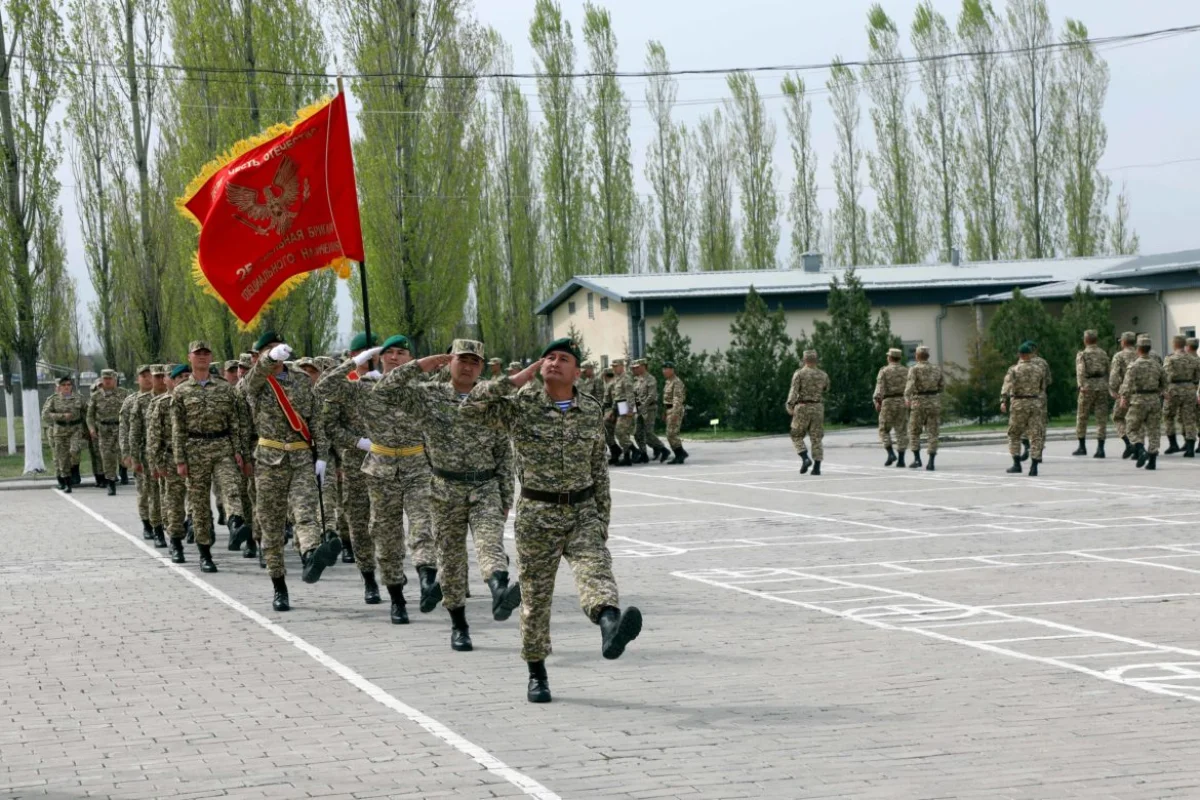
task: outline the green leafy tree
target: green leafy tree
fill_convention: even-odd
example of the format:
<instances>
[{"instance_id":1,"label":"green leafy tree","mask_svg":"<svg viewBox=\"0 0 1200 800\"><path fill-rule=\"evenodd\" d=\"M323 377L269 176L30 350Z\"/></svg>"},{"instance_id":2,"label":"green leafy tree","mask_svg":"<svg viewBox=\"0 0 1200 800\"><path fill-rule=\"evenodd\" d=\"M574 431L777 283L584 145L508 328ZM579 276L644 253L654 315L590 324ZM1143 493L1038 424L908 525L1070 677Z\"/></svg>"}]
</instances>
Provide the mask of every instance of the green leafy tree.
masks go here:
<instances>
[{"instance_id":1,"label":"green leafy tree","mask_svg":"<svg viewBox=\"0 0 1200 800\"><path fill-rule=\"evenodd\" d=\"M1127 188L1123 185L1116 201L1116 207L1114 215L1109 225L1108 251L1115 255L1136 255L1140 248L1140 240L1136 231L1130 225L1130 208Z\"/></svg>"},{"instance_id":2,"label":"green leafy tree","mask_svg":"<svg viewBox=\"0 0 1200 800\"><path fill-rule=\"evenodd\" d=\"M821 367L830 377L830 388L827 401L827 418L831 421L847 423L872 419L874 382L878 369L886 364L888 348L900 346L900 340L891 334L889 315L884 310L873 320L869 301L854 268L845 273L844 283L835 276L831 282L827 302L829 321L817 320L810 339L800 341L796 350L814 349L818 352Z\"/></svg>"},{"instance_id":3,"label":"green leafy tree","mask_svg":"<svg viewBox=\"0 0 1200 800\"><path fill-rule=\"evenodd\" d=\"M668 361L674 363L675 373L686 386L686 407L681 426L683 430L706 429L712 419L723 419L727 405L722 378L722 360L719 354L710 356L705 350L695 355L691 349L691 338L680 334L678 315L672 307L666 307L661 322L651 331L651 340L646 349L648 368L661 385L662 365Z\"/></svg>"},{"instance_id":4,"label":"green leafy tree","mask_svg":"<svg viewBox=\"0 0 1200 800\"><path fill-rule=\"evenodd\" d=\"M999 414L999 397L1005 374L1012 361L997 350L986 336L975 334L968 348L968 364L965 370L957 364L946 364L947 378L946 392L950 398L952 411L958 417L975 420L982 425Z\"/></svg>"},{"instance_id":5,"label":"green leafy tree","mask_svg":"<svg viewBox=\"0 0 1200 800\"><path fill-rule=\"evenodd\" d=\"M955 79L954 73L959 67L948 57L958 49L955 36L944 16L935 10L931 0L925 0L916 9L910 38L918 56L922 59L919 69L922 93L925 97L925 107L914 110L916 131L924 162L924 174L929 186L925 193L935 221L938 248L944 261L950 261L951 250L958 242L960 159L962 139L959 123L962 103L962 92Z\"/></svg>"},{"instance_id":6,"label":"green leafy tree","mask_svg":"<svg viewBox=\"0 0 1200 800\"><path fill-rule=\"evenodd\" d=\"M1088 40L1088 31L1082 21L1067 19L1062 38L1067 46L1062 55L1064 100L1063 109L1063 144L1065 152L1063 162L1063 200L1065 208L1065 242L1062 249L1068 256L1095 256L1105 251L1106 222L1105 215L1111 180L1098 169L1106 147L1107 131L1102 116L1109 80L1109 69Z\"/></svg>"},{"instance_id":7,"label":"green leafy tree","mask_svg":"<svg viewBox=\"0 0 1200 800\"><path fill-rule=\"evenodd\" d=\"M745 269L773 269L776 265L776 251L779 239L778 206L774 182L773 154L776 135L775 125L767 111L754 79L749 73L741 72L728 75L727 84L731 94L725 105L731 124L733 147L733 166L740 193L742 217L742 251Z\"/></svg>"},{"instance_id":8,"label":"green leafy tree","mask_svg":"<svg viewBox=\"0 0 1200 800\"><path fill-rule=\"evenodd\" d=\"M690 147L696 155L696 175L699 191L696 221L699 266L701 271L733 270L737 259L737 237L733 219L733 177L730 129L718 107L710 115L701 118Z\"/></svg>"},{"instance_id":9,"label":"green leafy tree","mask_svg":"<svg viewBox=\"0 0 1200 800\"><path fill-rule=\"evenodd\" d=\"M813 143L812 116L812 102L807 98L805 82L800 76L785 75L781 87L785 100L785 113L795 174L789 198L788 216L792 226L791 240L792 250L790 260L793 269L801 269L803 253L818 252L821 247L822 212L819 207L816 172L818 160Z\"/></svg>"},{"instance_id":10,"label":"green leafy tree","mask_svg":"<svg viewBox=\"0 0 1200 800\"><path fill-rule=\"evenodd\" d=\"M837 141L837 151L832 162L836 199L832 214L832 254L835 264L855 266L871 262L871 250L866 211L862 203L863 188L860 176L860 169L865 156L858 129L861 113L859 102L860 88L853 70L835 57L827 85Z\"/></svg>"},{"instance_id":11,"label":"green leafy tree","mask_svg":"<svg viewBox=\"0 0 1200 800\"><path fill-rule=\"evenodd\" d=\"M757 431L786 431L790 421L784 409L792 375L799 365L787 332L787 322L782 306L772 312L759 294L751 287L743 310L737 313L731 327L731 344L727 353L726 382L731 424L736 428Z\"/></svg>"},{"instance_id":12,"label":"green leafy tree","mask_svg":"<svg viewBox=\"0 0 1200 800\"><path fill-rule=\"evenodd\" d=\"M1048 391L1050 415L1054 415L1074 407L1074 347L1064 340L1061 323L1048 312L1040 300L1027 297L1018 289L1014 289L1013 298L1001 305L988 325L988 337L994 348L1012 364L1016 361L1018 348L1024 341L1033 341L1038 345L1039 353L1050 365L1052 381Z\"/></svg>"},{"instance_id":13,"label":"green leafy tree","mask_svg":"<svg viewBox=\"0 0 1200 800\"><path fill-rule=\"evenodd\" d=\"M568 326L567 337L574 341L581 354L581 364L587 362L590 358L591 351L587 346L581 333L572 322Z\"/></svg>"},{"instance_id":14,"label":"green leafy tree","mask_svg":"<svg viewBox=\"0 0 1200 800\"><path fill-rule=\"evenodd\" d=\"M1077 287L1071 300L1064 306L1060 320L1064 342L1074 347L1072 353L1083 348L1082 340L1083 332L1090 329L1097 331L1100 346L1108 351L1112 350L1116 335L1111 316L1111 301L1096 296L1090 287L1083 289ZM1070 378L1074 379L1074 370L1072 369Z\"/></svg>"}]
</instances>

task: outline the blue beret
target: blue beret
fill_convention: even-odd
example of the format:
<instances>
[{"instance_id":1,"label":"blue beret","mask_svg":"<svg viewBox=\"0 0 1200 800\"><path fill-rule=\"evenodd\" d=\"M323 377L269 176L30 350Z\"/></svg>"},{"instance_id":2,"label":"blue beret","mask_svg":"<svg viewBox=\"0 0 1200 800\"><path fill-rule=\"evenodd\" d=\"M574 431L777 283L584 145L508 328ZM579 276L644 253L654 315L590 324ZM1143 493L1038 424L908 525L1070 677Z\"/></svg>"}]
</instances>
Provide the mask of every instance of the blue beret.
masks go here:
<instances>
[{"instance_id":1,"label":"blue beret","mask_svg":"<svg viewBox=\"0 0 1200 800\"><path fill-rule=\"evenodd\" d=\"M185 363L177 366L170 372L170 378L175 379L184 374L192 372L190 365Z\"/></svg>"}]
</instances>

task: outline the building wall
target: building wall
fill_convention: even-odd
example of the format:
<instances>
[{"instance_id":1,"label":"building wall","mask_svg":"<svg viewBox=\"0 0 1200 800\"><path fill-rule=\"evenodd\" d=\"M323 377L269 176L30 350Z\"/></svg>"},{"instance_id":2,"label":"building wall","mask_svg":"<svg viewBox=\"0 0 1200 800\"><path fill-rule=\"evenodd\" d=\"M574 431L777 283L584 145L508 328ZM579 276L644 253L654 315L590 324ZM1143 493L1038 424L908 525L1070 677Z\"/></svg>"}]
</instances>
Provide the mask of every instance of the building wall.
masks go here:
<instances>
[{"instance_id":1,"label":"building wall","mask_svg":"<svg viewBox=\"0 0 1200 800\"><path fill-rule=\"evenodd\" d=\"M1152 339L1155 350L1160 353L1170 349L1163 341L1164 336L1175 333L1174 329L1163 330L1163 314L1155 295L1146 295L1111 298L1112 318L1117 336L1127 330L1148 334ZM1163 292L1165 302L1170 293ZM1170 325L1169 304L1167 324ZM1112 349L1113 343L1109 343L1108 349Z\"/></svg>"},{"instance_id":2,"label":"building wall","mask_svg":"<svg viewBox=\"0 0 1200 800\"><path fill-rule=\"evenodd\" d=\"M1190 328L1194 336L1195 331L1200 329L1200 289L1187 289L1163 292L1163 301L1167 307L1167 335L1171 336L1185 332ZM1164 349L1168 348L1164 343Z\"/></svg>"},{"instance_id":3,"label":"building wall","mask_svg":"<svg viewBox=\"0 0 1200 800\"><path fill-rule=\"evenodd\" d=\"M581 289L560 305L552 312L552 329L554 338L566 337L572 323L582 337L590 359L603 366L617 358L625 357L629 344L629 313L625 303L614 299L607 299L607 309L602 308L601 294ZM592 294L592 311L589 315L588 294ZM570 313L570 303L575 303L575 314Z\"/></svg>"}]
</instances>

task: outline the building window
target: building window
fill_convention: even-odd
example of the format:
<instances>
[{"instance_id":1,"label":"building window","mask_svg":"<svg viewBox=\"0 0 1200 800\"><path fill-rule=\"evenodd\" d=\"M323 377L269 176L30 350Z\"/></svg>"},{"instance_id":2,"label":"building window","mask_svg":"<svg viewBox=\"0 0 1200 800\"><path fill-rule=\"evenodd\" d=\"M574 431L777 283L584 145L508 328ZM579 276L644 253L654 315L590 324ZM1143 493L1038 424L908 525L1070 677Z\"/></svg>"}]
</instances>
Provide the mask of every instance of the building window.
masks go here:
<instances>
[{"instance_id":1,"label":"building window","mask_svg":"<svg viewBox=\"0 0 1200 800\"><path fill-rule=\"evenodd\" d=\"M594 320L594 295L590 291L587 295L587 301L588 315L589 319Z\"/></svg>"},{"instance_id":2,"label":"building window","mask_svg":"<svg viewBox=\"0 0 1200 800\"><path fill-rule=\"evenodd\" d=\"M600 363L602 371L608 368L609 364L609 357L606 355L602 355L600 358Z\"/></svg>"},{"instance_id":3,"label":"building window","mask_svg":"<svg viewBox=\"0 0 1200 800\"><path fill-rule=\"evenodd\" d=\"M1189 326L1187 327L1180 327L1180 334L1188 338L1196 337L1196 328L1193 326Z\"/></svg>"},{"instance_id":4,"label":"building window","mask_svg":"<svg viewBox=\"0 0 1200 800\"><path fill-rule=\"evenodd\" d=\"M568 301L568 313L573 316L576 312L576 305L574 301Z\"/></svg>"},{"instance_id":5,"label":"building window","mask_svg":"<svg viewBox=\"0 0 1200 800\"><path fill-rule=\"evenodd\" d=\"M604 296L600 297L600 310L603 311L608 310L609 304L609 298Z\"/></svg>"},{"instance_id":6,"label":"building window","mask_svg":"<svg viewBox=\"0 0 1200 800\"><path fill-rule=\"evenodd\" d=\"M911 363L916 361L916 349L923 343L920 341L905 341L901 343L904 355L905 363Z\"/></svg>"}]
</instances>

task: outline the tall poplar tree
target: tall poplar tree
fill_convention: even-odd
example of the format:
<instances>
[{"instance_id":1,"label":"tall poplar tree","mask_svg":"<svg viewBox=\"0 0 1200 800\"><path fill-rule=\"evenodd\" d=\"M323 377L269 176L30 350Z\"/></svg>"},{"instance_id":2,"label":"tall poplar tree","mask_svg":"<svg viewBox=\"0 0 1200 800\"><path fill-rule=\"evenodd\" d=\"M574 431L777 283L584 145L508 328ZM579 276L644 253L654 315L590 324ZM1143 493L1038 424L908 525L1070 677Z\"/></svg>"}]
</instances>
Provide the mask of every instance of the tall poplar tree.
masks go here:
<instances>
[{"instance_id":1,"label":"tall poplar tree","mask_svg":"<svg viewBox=\"0 0 1200 800\"><path fill-rule=\"evenodd\" d=\"M958 240L960 162L962 141L959 127L961 111L961 91L952 70L954 64L949 57L956 49L955 37L944 16L934 10L931 0L926 0L916 8L911 37L919 62L920 82L925 104L915 110L916 133L923 157L923 174L928 182L924 195L932 214L941 261L948 261Z\"/></svg>"},{"instance_id":2,"label":"tall poplar tree","mask_svg":"<svg viewBox=\"0 0 1200 800\"><path fill-rule=\"evenodd\" d=\"M697 238L699 267L701 271L733 270L737 260L737 240L733 217L733 174L731 164L731 134L719 108L701 119L691 149L695 153L697 182L699 190L697 214Z\"/></svg>"},{"instance_id":3,"label":"tall poplar tree","mask_svg":"<svg viewBox=\"0 0 1200 800\"><path fill-rule=\"evenodd\" d=\"M1062 249L1068 256L1092 256L1105 250L1105 214L1111 181L1097 169L1107 144L1107 132L1102 115L1109 79L1109 68L1090 45L1086 25L1068 18L1061 38L1068 45L1062 54L1063 94L1063 193L1065 225L1065 239Z\"/></svg>"},{"instance_id":4,"label":"tall poplar tree","mask_svg":"<svg viewBox=\"0 0 1200 800\"><path fill-rule=\"evenodd\" d=\"M685 127L673 123L672 114L678 91L678 82L669 74L670 66L663 45L655 40L647 43L645 70L651 74L647 79L645 98L653 128L646 155L645 176L651 187L648 209L647 253L650 272L686 272L691 264L691 230L694 226L695 205L693 195L694 162L684 150L689 138Z\"/></svg>"},{"instance_id":5,"label":"tall poplar tree","mask_svg":"<svg viewBox=\"0 0 1200 800\"><path fill-rule=\"evenodd\" d=\"M1116 202L1116 208L1111 222L1108 228L1109 240L1107 244L1108 252L1117 255L1136 255L1140 249L1140 238L1129 222L1130 210L1127 187L1122 185L1121 191L1118 195Z\"/></svg>"},{"instance_id":6,"label":"tall poplar tree","mask_svg":"<svg viewBox=\"0 0 1200 800\"><path fill-rule=\"evenodd\" d=\"M773 159L775 140L775 124L768 115L753 77L748 73L736 72L728 75L727 84L732 96L724 102L730 122L734 171L740 193L742 232L742 256L746 269L773 269L776 265L776 252L779 238L778 201L775 191Z\"/></svg>"},{"instance_id":7,"label":"tall poplar tree","mask_svg":"<svg viewBox=\"0 0 1200 800\"><path fill-rule=\"evenodd\" d=\"M812 103L807 97L804 80L799 76L785 75L781 87L785 100L785 108L793 165L795 175L789 197L788 215L791 226L791 263L794 268L800 268L802 255L807 252L818 252L821 247L821 227L822 215L818 203L816 174L817 158L812 139Z\"/></svg>"},{"instance_id":8,"label":"tall poplar tree","mask_svg":"<svg viewBox=\"0 0 1200 800\"><path fill-rule=\"evenodd\" d=\"M836 195L836 204L831 215L834 263L846 266L857 266L870 260L871 249L866 212L862 204L862 185L859 173L864 156L858 130L861 113L859 105L859 85L852 69L835 57L827 85L834 122L838 148L832 163Z\"/></svg>"}]
</instances>

